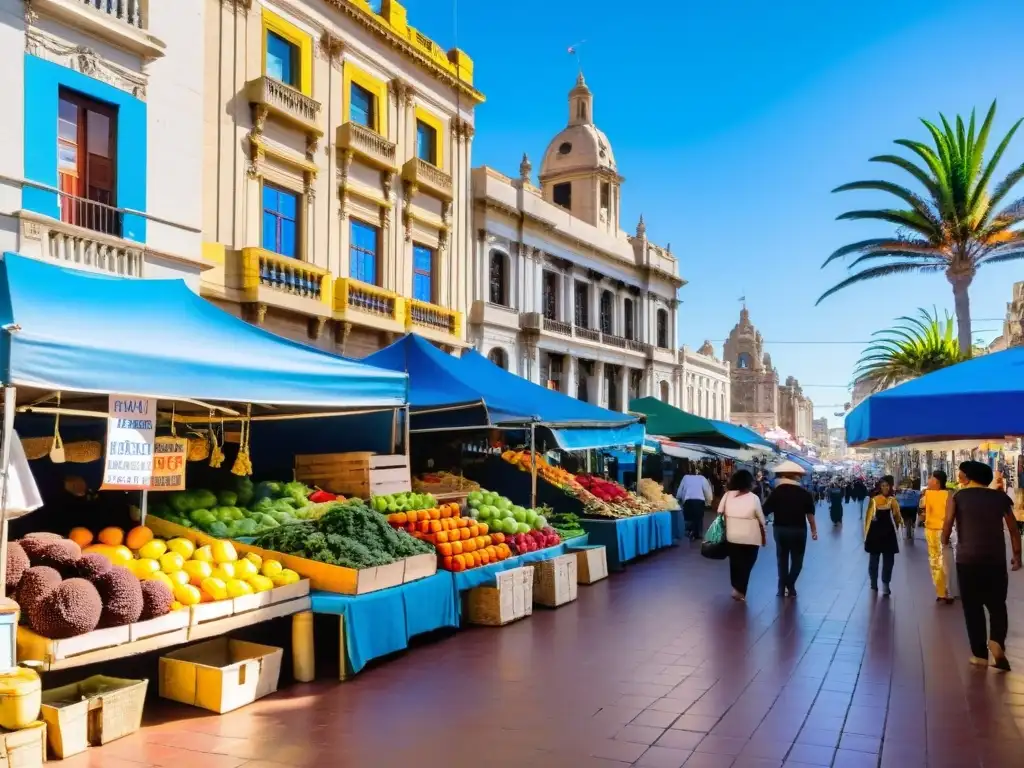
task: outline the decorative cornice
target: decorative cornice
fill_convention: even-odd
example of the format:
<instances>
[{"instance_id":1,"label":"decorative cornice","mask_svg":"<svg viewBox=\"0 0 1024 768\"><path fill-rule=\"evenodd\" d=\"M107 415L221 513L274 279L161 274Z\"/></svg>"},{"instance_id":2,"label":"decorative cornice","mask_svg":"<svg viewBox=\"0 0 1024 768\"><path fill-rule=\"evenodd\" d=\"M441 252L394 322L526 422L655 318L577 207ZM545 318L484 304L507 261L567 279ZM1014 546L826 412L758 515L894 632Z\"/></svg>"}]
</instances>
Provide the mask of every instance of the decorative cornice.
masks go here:
<instances>
[{"instance_id":1,"label":"decorative cornice","mask_svg":"<svg viewBox=\"0 0 1024 768\"><path fill-rule=\"evenodd\" d=\"M147 81L146 77L107 61L94 50L85 46L68 44L34 27L27 27L25 37L25 52L36 57L64 66L88 76L106 83L145 102Z\"/></svg>"},{"instance_id":2,"label":"decorative cornice","mask_svg":"<svg viewBox=\"0 0 1024 768\"><path fill-rule=\"evenodd\" d=\"M346 46L343 40L339 37L324 29L317 41L316 49L316 53L319 58L327 61L336 68L340 68L343 54Z\"/></svg>"}]
</instances>

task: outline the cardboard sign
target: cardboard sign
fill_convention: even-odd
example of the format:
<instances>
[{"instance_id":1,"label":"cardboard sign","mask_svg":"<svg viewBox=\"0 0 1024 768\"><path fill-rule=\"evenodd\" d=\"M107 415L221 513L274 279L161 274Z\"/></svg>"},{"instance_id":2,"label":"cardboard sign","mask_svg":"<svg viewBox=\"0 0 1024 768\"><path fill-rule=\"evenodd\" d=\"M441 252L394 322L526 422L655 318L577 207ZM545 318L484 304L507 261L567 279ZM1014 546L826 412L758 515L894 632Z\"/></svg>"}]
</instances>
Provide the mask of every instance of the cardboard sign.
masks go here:
<instances>
[{"instance_id":1,"label":"cardboard sign","mask_svg":"<svg viewBox=\"0 0 1024 768\"><path fill-rule=\"evenodd\" d=\"M186 490L185 473L188 451L188 439L176 437L158 437L155 441L154 448L152 480L148 490L155 491L177 491Z\"/></svg>"},{"instance_id":2,"label":"cardboard sign","mask_svg":"<svg viewBox=\"0 0 1024 768\"><path fill-rule=\"evenodd\" d=\"M153 474L153 460L158 400L120 395L110 395L108 402L108 425L102 490L142 490L150 487Z\"/></svg>"}]
</instances>

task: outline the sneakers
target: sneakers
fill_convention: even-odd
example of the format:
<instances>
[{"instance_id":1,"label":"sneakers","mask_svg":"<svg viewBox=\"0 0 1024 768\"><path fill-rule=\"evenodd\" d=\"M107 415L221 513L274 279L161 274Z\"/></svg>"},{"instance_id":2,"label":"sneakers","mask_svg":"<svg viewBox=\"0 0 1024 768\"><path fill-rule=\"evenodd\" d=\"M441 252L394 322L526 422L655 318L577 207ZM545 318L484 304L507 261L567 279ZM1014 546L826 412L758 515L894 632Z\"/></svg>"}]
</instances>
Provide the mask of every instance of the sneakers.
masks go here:
<instances>
[{"instance_id":1,"label":"sneakers","mask_svg":"<svg viewBox=\"0 0 1024 768\"><path fill-rule=\"evenodd\" d=\"M887 597L891 595L891 591L889 583L883 583L882 588L882 592L881 592L883 596Z\"/></svg>"},{"instance_id":2,"label":"sneakers","mask_svg":"<svg viewBox=\"0 0 1024 768\"><path fill-rule=\"evenodd\" d=\"M1001 671L1010 671L1011 667L1002 646L998 643L990 640L988 644L991 655L993 659L992 666Z\"/></svg>"},{"instance_id":3,"label":"sneakers","mask_svg":"<svg viewBox=\"0 0 1024 768\"><path fill-rule=\"evenodd\" d=\"M871 590L876 592L878 591L878 587L876 583L872 583L870 586L870 588Z\"/></svg>"},{"instance_id":4,"label":"sneakers","mask_svg":"<svg viewBox=\"0 0 1024 768\"><path fill-rule=\"evenodd\" d=\"M794 587L790 587L789 590L789 597L793 598L797 597L797 592Z\"/></svg>"}]
</instances>

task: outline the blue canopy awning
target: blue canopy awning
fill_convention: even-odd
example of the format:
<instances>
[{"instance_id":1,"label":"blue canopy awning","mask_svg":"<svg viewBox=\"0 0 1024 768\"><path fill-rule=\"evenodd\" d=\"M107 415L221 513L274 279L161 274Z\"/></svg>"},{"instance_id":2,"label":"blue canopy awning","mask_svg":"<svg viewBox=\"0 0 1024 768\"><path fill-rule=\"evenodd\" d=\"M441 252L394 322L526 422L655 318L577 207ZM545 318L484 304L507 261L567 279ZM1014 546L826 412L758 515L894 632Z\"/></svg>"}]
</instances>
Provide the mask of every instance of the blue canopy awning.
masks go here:
<instances>
[{"instance_id":1,"label":"blue canopy awning","mask_svg":"<svg viewBox=\"0 0 1024 768\"><path fill-rule=\"evenodd\" d=\"M156 398L343 409L403 406L406 402L407 376L361 364L272 334L227 313L194 293L180 280L141 280L100 275L7 253L0 262L0 325L11 329L0 339L0 377L4 384L28 389L104 395L114 393Z\"/></svg>"},{"instance_id":2,"label":"blue canopy awning","mask_svg":"<svg viewBox=\"0 0 1024 768\"><path fill-rule=\"evenodd\" d=\"M783 452L784 458L794 462L801 466L806 472L810 473L814 472L815 463L814 463L799 455L787 452Z\"/></svg>"},{"instance_id":3,"label":"blue canopy awning","mask_svg":"<svg viewBox=\"0 0 1024 768\"><path fill-rule=\"evenodd\" d=\"M775 451L777 447L754 431L746 427L714 419L709 420L725 435L739 442L755 448L765 448Z\"/></svg>"},{"instance_id":4,"label":"blue canopy awning","mask_svg":"<svg viewBox=\"0 0 1024 768\"><path fill-rule=\"evenodd\" d=\"M849 445L887 445L972 439L995 440L1024 435L1024 348L1014 347L1004 351L985 355L948 367L870 396L853 410L845 419L846 438Z\"/></svg>"}]
</instances>

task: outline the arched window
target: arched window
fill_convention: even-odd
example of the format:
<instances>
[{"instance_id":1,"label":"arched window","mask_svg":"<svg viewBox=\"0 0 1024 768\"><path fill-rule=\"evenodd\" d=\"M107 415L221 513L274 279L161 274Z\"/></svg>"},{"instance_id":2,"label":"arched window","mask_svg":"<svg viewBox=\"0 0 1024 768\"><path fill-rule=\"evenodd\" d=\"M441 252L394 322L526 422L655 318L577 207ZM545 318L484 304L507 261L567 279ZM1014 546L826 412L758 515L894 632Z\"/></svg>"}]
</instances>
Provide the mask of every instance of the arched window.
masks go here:
<instances>
[{"instance_id":1,"label":"arched window","mask_svg":"<svg viewBox=\"0 0 1024 768\"><path fill-rule=\"evenodd\" d=\"M667 310L660 308L657 312L657 346L666 350L669 346L668 337L669 339L668 316Z\"/></svg>"},{"instance_id":2,"label":"arched window","mask_svg":"<svg viewBox=\"0 0 1024 768\"><path fill-rule=\"evenodd\" d=\"M500 347L495 347L488 353L488 360L500 368L507 370L508 368L508 357L506 351Z\"/></svg>"},{"instance_id":3,"label":"arched window","mask_svg":"<svg viewBox=\"0 0 1024 768\"><path fill-rule=\"evenodd\" d=\"M608 334L612 334L612 305L613 297L610 291L606 290L602 292L600 302L600 329L602 333Z\"/></svg>"},{"instance_id":4,"label":"arched window","mask_svg":"<svg viewBox=\"0 0 1024 768\"><path fill-rule=\"evenodd\" d=\"M669 402L670 392L670 387L668 381L662 381L660 385L661 397L662 402L667 403Z\"/></svg>"},{"instance_id":5,"label":"arched window","mask_svg":"<svg viewBox=\"0 0 1024 768\"><path fill-rule=\"evenodd\" d=\"M494 250L490 254L489 277L489 299L490 303L503 306L508 306L507 258L502 252Z\"/></svg>"},{"instance_id":6,"label":"arched window","mask_svg":"<svg viewBox=\"0 0 1024 768\"><path fill-rule=\"evenodd\" d=\"M634 340L634 301L628 298L624 300L623 307L624 324L623 333L624 337L628 340Z\"/></svg>"},{"instance_id":7,"label":"arched window","mask_svg":"<svg viewBox=\"0 0 1024 768\"><path fill-rule=\"evenodd\" d=\"M749 369L751 361L750 355L745 352L739 355L737 361L737 368L742 369Z\"/></svg>"}]
</instances>

